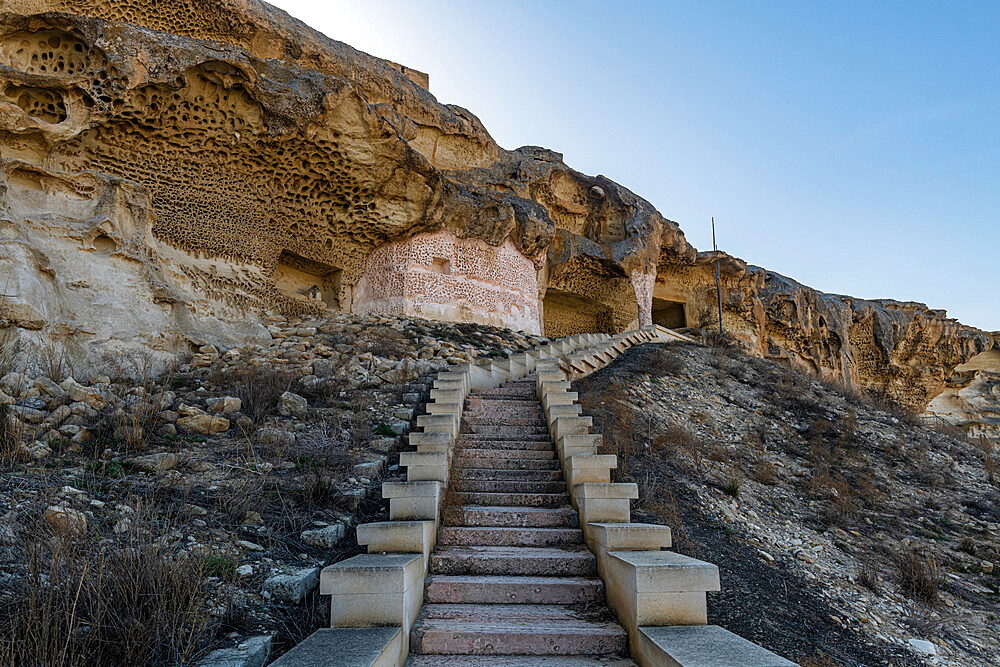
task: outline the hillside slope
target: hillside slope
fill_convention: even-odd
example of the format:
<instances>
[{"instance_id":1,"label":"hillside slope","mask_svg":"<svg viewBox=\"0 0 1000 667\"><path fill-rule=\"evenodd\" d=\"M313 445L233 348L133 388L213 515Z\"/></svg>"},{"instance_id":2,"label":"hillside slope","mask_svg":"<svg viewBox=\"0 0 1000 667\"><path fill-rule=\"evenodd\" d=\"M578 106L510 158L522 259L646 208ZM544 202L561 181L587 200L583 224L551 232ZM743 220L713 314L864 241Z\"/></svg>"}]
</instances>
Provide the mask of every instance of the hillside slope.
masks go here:
<instances>
[{"instance_id":1,"label":"hillside slope","mask_svg":"<svg viewBox=\"0 0 1000 667\"><path fill-rule=\"evenodd\" d=\"M586 414L592 415L609 451L619 454L618 478L640 484L640 518L673 525L678 550L718 563L724 590L710 601L710 619L788 657L813 665L922 664L918 647L935 644L936 664L991 665L1000 651L995 628L999 609L996 564L1000 555L1000 500L993 447L925 427L892 404L880 406L779 365L731 350L686 344L642 346L629 351L610 366L575 384Z\"/></svg>"}]
</instances>

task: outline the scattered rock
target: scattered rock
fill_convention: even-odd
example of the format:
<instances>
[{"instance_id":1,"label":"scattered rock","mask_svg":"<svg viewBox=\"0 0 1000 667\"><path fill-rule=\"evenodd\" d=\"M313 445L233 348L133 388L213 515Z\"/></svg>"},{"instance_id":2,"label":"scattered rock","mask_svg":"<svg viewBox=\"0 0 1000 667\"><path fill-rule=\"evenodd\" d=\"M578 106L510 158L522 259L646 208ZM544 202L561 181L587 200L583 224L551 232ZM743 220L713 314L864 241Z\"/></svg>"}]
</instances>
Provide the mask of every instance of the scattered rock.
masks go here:
<instances>
[{"instance_id":1,"label":"scattered rock","mask_svg":"<svg viewBox=\"0 0 1000 667\"><path fill-rule=\"evenodd\" d=\"M285 391L281 396L279 400L278 407L279 414L285 416L304 417L308 409L308 401L303 397L297 394Z\"/></svg>"},{"instance_id":2,"label":"scattered rock","mask_svg":"<svg viewBox=\"0 0 1000 667\"><path fill-rule=\"evenodd\" d=\"M318 584L319 580L320 568L316 567L302 569L292 573L277 575L269 578L263 583L263 596L279 602L291 604L299 604Z\"/></svg>"},{"instance_id":3,"label":"scattered rock","mask_svg":"<svg viewBox=\"0 0 1000 667\"><path fill-rule=\"evenodd\" d=\"M175 425L183 432L207 435L214 435L228 431L230 424L229 420L225 418L202 413L187 417L180 418Z\"/></svg>"},{"instance_id":4,"label":"scattered rock","mask_svg":"<svg viewBox=\"0 0 1000 667\"><path fill-rule=\"evenodd\" d=\"M214 650L194 665L196 667L263 667L267 661L270 652L273 639L273 635L265 635L245 639L235 647L225 648Z\"/></svg>"},{"instance_id":5,"label":"scattered rock","mask_svg":"<svg viewBox=\"0 0 1000 667\"><path fill-rule=\"evenodd\" d=\"M935 644L929 641L914 638L908 640L908 645L915 651L920 654L930 656L937 655L937 648Z\"/></svg>"},{"instance_id":6,"label":"scattered rock","mask_svg":"<svg viewBox=\"0 0 1000 667\"><path fill-rule=\"evenodd\" d=\"M80 536L86 532L87 526L87 519L86 515L79 511L66 506L48 506L44 512L43 517L48 524L56 533Z\"/></svg>"},{"instance_id":7,"label":"scattered rock","mask_svg":"<svg viewBox=\"0 0 1000 667\"><path fill-rule=\"evenodd\" d=\"M130 459L130 462L140 470L148 472L161 472L173 469L177 466L181 459L181 454L173 452L162 452L142 456Z\"/></svg>"},{"instance_id":8,"label":"scattered rock","mask_svg":"<svg viewBox=\"0 0 1000 667\"><path fill-rule=\"evenodd\" d=\"M345 536L345 525L338 523L321 528L303 531L300 536L302 542L308 545L321 548L331 548L337 545Z\"/></svg>"},{"instance_id":9,"label":"scattered rock","mask_svg":"<svg viewBox=\"0 0 1000 667\"><path fill-rule=\"evenodd\" d=\"M240 411L242 406L241 399L229 396L209 399L206 402L209 412L216 414L231 414Z\"/></svg>"}]
</instances>

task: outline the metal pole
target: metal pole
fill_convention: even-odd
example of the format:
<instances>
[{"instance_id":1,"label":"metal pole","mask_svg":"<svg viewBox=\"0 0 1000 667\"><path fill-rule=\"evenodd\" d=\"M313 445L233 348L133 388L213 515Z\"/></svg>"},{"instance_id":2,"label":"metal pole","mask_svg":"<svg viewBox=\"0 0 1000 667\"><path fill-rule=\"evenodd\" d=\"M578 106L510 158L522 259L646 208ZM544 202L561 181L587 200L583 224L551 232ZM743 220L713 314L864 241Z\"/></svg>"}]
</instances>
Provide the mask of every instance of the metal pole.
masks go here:
<instances>
[{"instance_id":1,"label":"metal pole","mask_svg":"<svg viewBox=\"0 0 1000 667\"><path fill-rule=\"evenodd\" d=\"M723 333L722 308L721 283L720 276L720 268L716 238L715 224L713 215L712 220L713 249L716 253L715 270L715 277L717 293L719 328L720 334Z\"/></svg>"}]
</instances>

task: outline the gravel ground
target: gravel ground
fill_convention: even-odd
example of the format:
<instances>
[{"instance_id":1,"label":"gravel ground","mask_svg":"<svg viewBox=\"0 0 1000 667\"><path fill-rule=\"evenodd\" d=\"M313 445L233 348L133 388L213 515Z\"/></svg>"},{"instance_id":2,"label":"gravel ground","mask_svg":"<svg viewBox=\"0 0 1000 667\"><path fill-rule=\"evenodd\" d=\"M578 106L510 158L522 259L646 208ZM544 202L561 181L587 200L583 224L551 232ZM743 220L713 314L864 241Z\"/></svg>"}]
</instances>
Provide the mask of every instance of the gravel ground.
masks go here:
<instances>
[{"instance_id":1,"label":"gravel ground","mask_svg":"<svg viewBox=\"0 0 1000 667\"><path fill-rule=\"evenodd\" d=\"M873 401L765 360L702 345L683 344L634 347L608 367L573 385L605 440L605 452L619 454L618 480L640 484L636 518L672 525L677 550L719 564L724 590L710 599L710 620L806 665L996 665L1000 647L996 631L1000 550L1000 496L995 476L996 456L990 444L968 441L962 434L929 429L887 401ZM919 652L930 647L936 655Z\"/></svg>"}]
</instances>

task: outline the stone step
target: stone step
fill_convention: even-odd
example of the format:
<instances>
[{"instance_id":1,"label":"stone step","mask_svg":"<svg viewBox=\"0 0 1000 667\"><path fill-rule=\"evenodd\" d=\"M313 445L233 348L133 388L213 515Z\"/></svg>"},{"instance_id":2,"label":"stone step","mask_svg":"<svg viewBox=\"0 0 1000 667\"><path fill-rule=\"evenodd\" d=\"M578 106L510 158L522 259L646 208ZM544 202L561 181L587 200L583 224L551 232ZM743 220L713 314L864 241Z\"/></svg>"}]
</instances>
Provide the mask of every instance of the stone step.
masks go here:
<instances>
[{"instance_id":1,"label":"stone step","mask_svg":"<svg viewBox=\"0 0 1000 667\"><path fill-rule=\"evenodd\" d=\"M530 401L537 403L537 389L529 386L522 390L512 391L495 390L487 392L477 393L470 394L470 399L477 399L487 401L495 401L499 402L508 401L526 402Z\"/></svg>"},{"instance_id":2,"label":"stone step","mask_svg":"<svg viewBox=\"0 0 1000 667\"><path fill-rule=\"evenodd\" d=\"M627 637L623 629L611 619L609 613L599 614L591 610L584 615L568 607L555 605L499 605L429 604L424 606L411 635L410 651L415 654L506 655L621 655L626 651Z\"/></svg>"},{"instance_id":3,"label":"stone step","mask_svg":"<svg viewBox=\"0 0 1000 667\"><path fill-rule=\"evenodd\" d=\"M523 459L551 459L556 457L556 452L552 449L508 449L498 450L475 447L463 446L456 449L456 453L459 458L465 457L472 458Z\"/></svg>"},{"instance_id":4,"label":"stone step","mask_svg":"<svg viewBox=\"0 0 1000 667\"><path fill-rule=\"evenodd\" d=\"M486 397L476 394L471 394L468 399L468 404L470 408L475 407L482 407L521 408L527 411L537 409L540 404L536 396L534 390L523 398L516 396L508 396L497 398Z\"/></svg>"},{"instance_id":5,"label":"stone step","mask_svg":"<svg viewBox=\"0 0 1000 667\"><path fill-rule=\"evenodd\" d=\"M503 441L538 441L547 443L551 445L551 436L547 434L486 434L461 432L458 437L463 440L486 442Z\"/></svg>"},{"instance_id":6,"label":"stone step","mask_svg":"<svg viewBox=\"0 0 1000 667\"><path fill-rule=\"evenodd\" d=\"M508 426L531 427L545 427L546 423L543 419L536 417L521 417L491 414L485 415L484 414L472 415L467 413L462 416L463 428L471 428L481 426Z\"/></svg>"},{"instance_id":7,"label":"stone step","mask_svg":"<svg viewBox=\"0 0 1000 667\"><path fill-rule=\"evenodd\" d=\"M435 574L471 574L537 576L593 576L596 572L596 562L594 557L586 548L556 547L455 546L438 548L431 554L430 571Z\"/></svg>"},{"instance_id":8,"label":"stone step","mask_svg":"<svg viewBox=\"0 0 1000 667\"><path fill-rule=\"evenodd\" d=\"M489 480L502 481L506 480L519 481L563 481L563 473L558 470L516 470L493 468L454 468L452 472L452 480Z\"/></svg>"},{"instance_id":9,"label":"stone step","mask_svg":"<svg viewBox=\"0 0 1000 667\"><path fill-rule=\"evenodd\" d=\"M474 434L491 435L495 434L500 435L508 434L513 435L544 435L548 436L548 431L547 427L543 425L527 426L513 426L505 424L463 424L462 431Z\"/></svg>"},{"instance_id":10,"label":"stone step","mask_svg":"<svg viewBox=\"0 0 1000 667\"><path fill-rule=\"evenodd\" d=\"M443 519L446 524L456 526L545 527L578 527L578 513L572 509L499 506L464 506L446 510Z\"/></svg>"},{"instance_id":11,"label":"stone step","mask_svg":"<svg viewBox=\"0 0 1000 667\"><path fill-rule=\"evenodd\" d=\"M451 487L454 491L463 492L486 493L560 493L566 491L566 484L561 481L531 481L520 479L512 480L453 480Z\"/></svg>"},{"instance_id":12,"label":"stone step","mask_svg":"<svg viewBox=\"0 0 1000 667\"><path fill-rule=\"evenodd\" d=\"M406 667L636 667L636 663L627 658L613 657L563 656L489 656L449 655L411 655L406 663Z\"/></svg>"},{"instance_id":13,"label":"stone step","mask_svg":"<svg viewBox=\"0 0 1000 667\"><path fill-rule=\"evenodd\" d=\"M490 576L473 575L432 575L428 577L425 598L427 603L524 604L574 604L599 602L603 596L603 582L596 578L571 577Z\"/></svg>"},{"instance_id":14,"label":"stone step","mask_svg":"<svg viewBox=\"0 0 1000 667\"><path fill-rule=\"evenodd\" d=\"M569 496L566 492L560 493L499 493L477 492L463 492L459 491L454 494L459 503L465 505L510 506L545 507L556 507L569 506Z\"/></svg>"},{"instance_id":15,"label":"stone step","mask_svg":"<svg viewBox=\"0 0 1000 667\"><path fill-rule=\"evenodd\" d=\"M439 529L438 545L447 546L474 546L478 545L544 547L583 544L582 531L577 528L562 527L556 528L489 527L445 526Z\"/></svg>"},{"instance_id":16,"label":"stone step","mask_svg":"<svg viewBox=\"0 0 1000 667\"><path fill-rule=\"evenodd\" d=\"M560 470L560 464L559 459L532 459L488 457L468 457L456 456L452 466L459 468L484 469L482 468L513 470Z\"/></svg>"},{"instance_id":17,"label":"stone step","mask_svg":"<svg viewBox=\"0 0 1000 667\"><path fill-rule=\"evenodd\" d=\"M554 448L550 440L489 440L489 449L535 449L544 450ZM462 436L456 443L457 448L468 447L482 447L484 441L466 439Z\"/></svg>"}]
</instances>

